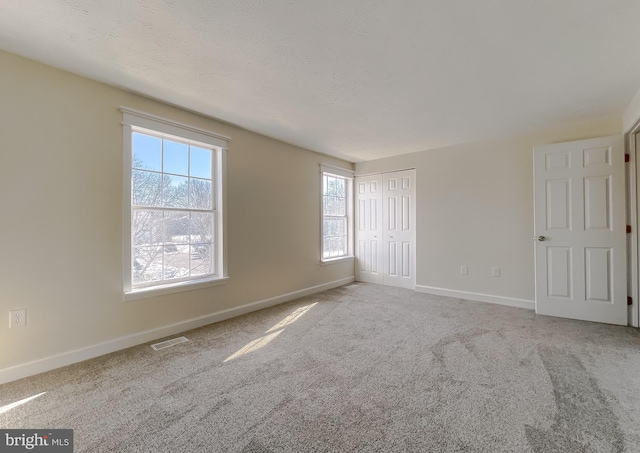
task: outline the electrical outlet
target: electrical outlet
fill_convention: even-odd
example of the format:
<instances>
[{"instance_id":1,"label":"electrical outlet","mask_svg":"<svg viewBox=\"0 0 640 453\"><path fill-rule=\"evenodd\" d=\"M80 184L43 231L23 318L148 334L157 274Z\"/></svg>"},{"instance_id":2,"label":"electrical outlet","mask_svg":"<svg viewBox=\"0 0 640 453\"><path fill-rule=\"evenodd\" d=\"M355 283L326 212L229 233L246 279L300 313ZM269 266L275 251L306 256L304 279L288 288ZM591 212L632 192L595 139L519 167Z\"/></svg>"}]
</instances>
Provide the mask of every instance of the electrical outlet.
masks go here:
<instances>
[{"instance_id":1,"label":"electrical outlet","mask_svg":"<svg viewBox=\"0 0 640 453\"><path fill-rule=\"evenodd\" d=\"M500 267L496 266L495 266L491 268L492 274L492 276L495 277L500 277Z\"/></svg>"},{"instance_id":2,"label":"electrical outlet","mask_svg":"<svg viewBox=\"0 0 640 453\"><path fill-rule=\"evenodd\" d=\"M26 307L21 309L11 310L10 313L10 328L19 327L26 327Z\"/></svg>"},{"instance_id":3,"label":"electrical outlet","mask_svg":"<svg viewBox=\"0 0 640 453\"><path fill-rule=\"evenodd\" d=\"M468 275L468 266L466 265L461 265L460 270L460 274L463 275Z\"/></svg>"}]
</instances>

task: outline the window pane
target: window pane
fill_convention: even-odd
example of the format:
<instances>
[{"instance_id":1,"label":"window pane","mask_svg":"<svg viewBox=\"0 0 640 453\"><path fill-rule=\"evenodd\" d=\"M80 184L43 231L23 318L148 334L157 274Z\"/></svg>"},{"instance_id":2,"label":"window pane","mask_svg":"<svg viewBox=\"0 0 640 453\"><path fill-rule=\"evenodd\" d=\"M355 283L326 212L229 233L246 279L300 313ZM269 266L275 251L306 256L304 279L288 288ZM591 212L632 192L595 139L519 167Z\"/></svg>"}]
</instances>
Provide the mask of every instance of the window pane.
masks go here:
<instances>
[{"instance_id":1,"label":"window pane","mask_svg":"<svg viewBox=\"0 0 640 453\"><path fill-rule=\"evenodd\" d=\"M156 210L135 210L133 214L133 245L135 246L159 244L163 242L163 212Z\"/></svg>"},{"instance_id":2,"label":"window pane","mask_svg":"<svg viewBox=\"0 0 640 453\"><path fill-rule=\"evenodd\" d=\"M191 261L191 275L194 276L214 273L212 257L212 245L192 245L190 257Z\"/></svg>"},{"instance_id":3,"label":"window pane","mask_svg":"<svg viewBox=\"0 0 640 453\"><path fill-rule=\"evenodd\" d=\"M164 247L164 279L170 279L188 277L189 273L190 260L189 255L189 245L178 245L172 244Z\"/></svg>"},{"instance_id":4,"label":"window pane","mask_svg":"<svg viewBox=\"0 0 640 453\"><path fill-rule=\"evenodd\" d=\"M191 153L190 158L190 176L208 179L212 179L212 150L190 146Z\"/></svg>"},{"instance_id":5,"label":"window pane","mask_svg":"<svg viewBox=\"0 0 640 453\"><path fill-rule=\"evenodd\" d=\"M133 133L132 143L133 151L133 168L160 171L162 170L162 139L138 133Z\"/></svg>"},{"instance_id":6,"label":"window pane","mask_svg":"<svg viewBox=\"0 0 640 453\"><path fill-rule=\"evenodd\" d=\"M345 180L340 178L336 178L335 187L335 194L337 197L344 198L345 196Z\"/></svg>"},{"instance_id":7,"label":"window pane","mask_svg":"<svg viewBox=\"0 0 640 453\"><path fill-rule=\"evenodd\" d=\"M167 244L189 244L190 215L189 212L183 211L167 211L165 214L165 235Z\"/></svg>"},{"instance_id":8,"label":"window pane","mask_svg":"<svg viewBox=\"0 0 640 453\"><path fill-rule=\"evenodd\" d=\"M340 198L332 196L324 196L323 199L323 209L324 215L331 216L346 216L346 201L344 198Z\"/></svg>"},{"instance_id":9,"label":"window pane","mask_svg":"<svg viewBox=\"0 0 640 453\"><path fill-rule=\"evenodd\" d=\"M331 247L330 251L331 257L335 257L342 256L346 254L346 242L344 237L332 237L330 240Z\"/></svg>"},{"instance_id":10,"label":"window pane","mask_svg":"<svg viewBox=\"0 0 640 453\"><path fill-rule=\"evenodd\" d=\"M323 258L329 258L347 255L347 221L346 217L340 217L336 218L326 217L323 220Z\"/></svg>"},{"instance_id":11,"label":"window pane","mask_svg":"<svg viewBox=\"0 0 640 453\"><path fill-rule=\"evenodd\" d=\"M335 178L333 177L327 176L325 192L325 195L335 196Z\"/></svg>"},{"instance_id":12,"label":"window pane","mask_svg":"<svg viewBox=\"0 0 640 453\"><path fill-rule=\"evenodd\" d=\"M328 256L330 257L334 257L335 255L335 250L334 252L335 246L335 241L333 237L329 237L327 240L329 245L328 252Z\"/></svg>"},{"instance_id":13,"label":"window pane","mask_svg":"<svg viewBox=\"0 0 640 453\"><path fill-rule=\"evenodd\" d=\"M323 177L323 214L330 216L346 216L346 189L347 179L335 177L324 174Z\"/></svg>"},{"instance_id":14,"label":"window pane","mask_svg":"<svg viewBox=\"0 0 640 453\"><path fill-rule=\"evenodd\" d=\"M179 176L169 175L164 175L163 187L164 189L164 206L169 207L188 207L188 178Z\"/></svg>"},{"instance_id":15,"label":"window pane","mask_svg":"<svg viewBox=\"0 0 640 453\"><path fill-rule=\"evenodd\" d=\"M191 215L191 243L211 243L213 240L213 213L205 213L193 212Z\"/></svg>"},{"instance_id":16,"label":"window pane","mask_svg":"<svg viewBox=\"0 0 640 453\"><path fill-rule=\"evenodd\" d=\"M162 247L134 247L133 274L133 283L140 283L161 280L163 272L162 267Z\"/></svg>"},{"instance_id":17,"label":"window pane","mask_svg":"<svg viewBox=\"0 0 640 453\"><path fill-rule=\"evenodd\" d=\"M326 217L323 223L323 235L326 237L330 237L341 236L345 233L343 231L344 225L343 218L336 218Z\"/></svg>"},{"instance_id":18,"label":"window pane","mask_svg":"<svg viewBox=\"0 0 640 453\"><path fill-rule=\"evenodd\" d=\"M162 176L160 173L156 173L145 171L134 170L132 174L132 204L140 206L161 206L162 194Z\"/></svg>"},{"instance_id":19,"label":"window pane","mask_svg":"<svg viewBox=\"0 0 640 453\"><path fill-rule=\"evenodd\" d=\"M342 236L344 237L339 238L339 244L338 249L337 256L343 256L347 254L346 237Z\"/></svg>"},{"instance_id":20,"label":"window pane","mask_svg":"<svg viewBox=\"0 0 640 453\"><path fill-rule=\"evenodd\" d=\"M340 236L340 237L344 236L344 230L343 232L344 223L341 219L338 219L334 220L334 228L333 235L336 236Z\"/></svg>"},{"instance_id":21,"label":"window pane","mask_svg":"<svg viewBox=\"0 0 640 453\"><path fill-rule=\"evenodd\" d=\"M346 194L346 179L329 176L325 176L325 180L323 182L323 194L336 197L344 198Z\"/></svg>"},{"instance_id":22,"label":"window pane","mask_svg":"<svg viewBox=\"0 0 640 453\"><path fill-rule=\"evenodd\" d=\"M334 236L333 230L333 226L334 224L333 219L329 218L326 220L327 228L325 231L325 236L329 238Z\"/></svg>"},{"instance_id":23,"label":"window pane","mask_svg":"<svg viewBox=\"0 0 640 453\"><path fill-rule=\"evenodd\" d=\"M189 178L189 207L195 209L212 209L212 183L208 180Z\"/></svg>"},{"instance_id":24,"label":"window pane","mask_svg":"<svg viewBox=\"0 0 640 453\"><path fill-rule=\"evenodd\" d=\"M164 140L164 151L163 155L164 163L163 172L188 176L188 145L167 140Z\"/></svg>"},{"instance_id":25,"label":"window pane","mask_svg":"<svg viewBox=\"0 0 640 453\"><path fill-rule=\"evenodd\" d=\"M334 256L338 256L342 255L341 238L337 237L333 238L332 239L333 243L332 244L333 247L332 252Z\"/></svg>"}]
</instances>

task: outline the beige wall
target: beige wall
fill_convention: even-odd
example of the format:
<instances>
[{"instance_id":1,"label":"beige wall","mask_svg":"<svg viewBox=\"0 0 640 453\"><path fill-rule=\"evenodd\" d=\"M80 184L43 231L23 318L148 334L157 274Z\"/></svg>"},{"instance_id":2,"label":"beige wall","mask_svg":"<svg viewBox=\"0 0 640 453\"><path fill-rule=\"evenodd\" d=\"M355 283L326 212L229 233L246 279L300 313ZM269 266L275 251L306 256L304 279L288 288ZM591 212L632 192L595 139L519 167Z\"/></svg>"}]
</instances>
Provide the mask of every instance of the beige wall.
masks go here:
<instances>
[{"instance_id":1,"label":"beige wall","mask_svg":"<svg viewBox=\"0 0 640 453\"><path fill-rule=\"evenodd\" d=\"M627 134L631 129L635 127L640 119L640 88L636 93L627 107L623 115L622 131Z\"/></svg>"},{"instance_id":2,"label":"beige wall","mask_svg":"<svg viewBox=\"0 0 640 453\"><path fill-rule=\"evenodd\" d=\"M250 303L353 276L352 262L319 267L320 203L319 166L320 162L352 168L351 164L299 148L9 54L0 52L0 283L0 373L7 368ZM228 224L230 284L125 303L122 299L122 217L123 165L121 104L232 137L228 159ZM8 310L23 307L28 309L28 327L8 329Z\"/></svg>"},{"instance_id":3,"label":"beige wall","mask_svg":"<svg viewBox=\"0 0 640 453\"><path fill-rule=\"evenodd\" d=\"M417 285L457 292L461 291L523 301L533 301L535 297L534 280L533 229L533 160L532 147L537 145L620 133L621 117L613 117L590 123L560 125L556 128L529 135L438 149L356 164L357 175L411 168L416 168L417 228ZM491 266L500 266L501 277L491 277ZM469 273L466 277L460 274L460 265L469 265Z\"/></svg>"}]
</instances>

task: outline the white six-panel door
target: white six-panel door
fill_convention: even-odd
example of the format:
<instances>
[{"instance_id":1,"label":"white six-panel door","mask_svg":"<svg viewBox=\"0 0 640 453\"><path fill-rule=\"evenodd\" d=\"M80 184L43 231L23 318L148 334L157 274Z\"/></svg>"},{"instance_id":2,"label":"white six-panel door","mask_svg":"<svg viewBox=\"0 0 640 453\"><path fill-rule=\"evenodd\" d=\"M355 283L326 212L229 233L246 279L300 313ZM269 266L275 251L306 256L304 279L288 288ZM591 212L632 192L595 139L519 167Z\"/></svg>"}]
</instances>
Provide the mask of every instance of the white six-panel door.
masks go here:
<instances>
[{"instance_id":1,"label":"white six-panel door","mask_svg":"<svg viewBox=\"0 0 640 453\"><path fill-rule=\"evenodd\" d=\"M536 313L548 315L623 325L627 325L626 248L624 149L622 136L614 136L595 139L541 146L534 148L536 296Z\"/></svg>"},{"instance_id":2,"label":"white six-panel door","mask_svg":"<svg viewBox=\"0 0 640 453\"><path fill-rule=\"evenodd\" d=\"M356 208L355 216L356 238L356 280L365 282L383 284L382 246L383 233L382 226L382 174L359 177L355 178Z\"/></svg>"},{"instance_id":3,"label":"white six-panel door","mask_svg":"<svg viewBox=\"0 0 640 453\"><path fill-rule=\"evenodd\" d=\"M383 174L383 228L384 232L383 247L384 269L384 285L403 287L413 289L415 285L414 266L415 259L413 249L415 232L412 225L415 210L413 205L414 201L414 170L407 170L399 172L387 173Z\"/></svg>"},{"instance_id":4,"label":"white six-panel door","mask_svg":"<svg viewBox=\"0 0 640 453\"><path fill-rule=\"evenodd\" d=\"M356 280L414 289L415 282L415 169L361 177L356 177Z\"/></svg>"}]
</instances>

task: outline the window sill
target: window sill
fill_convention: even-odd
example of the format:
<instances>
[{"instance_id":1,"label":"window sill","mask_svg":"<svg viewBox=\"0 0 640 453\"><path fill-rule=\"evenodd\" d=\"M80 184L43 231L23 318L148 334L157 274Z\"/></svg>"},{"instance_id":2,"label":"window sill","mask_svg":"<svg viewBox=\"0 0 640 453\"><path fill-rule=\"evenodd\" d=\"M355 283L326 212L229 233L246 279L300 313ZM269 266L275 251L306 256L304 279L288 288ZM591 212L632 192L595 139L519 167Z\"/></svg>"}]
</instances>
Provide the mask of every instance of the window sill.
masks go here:
<instances>
[{"instance_id":1,"label":"window sill","mask_svg":"<svg viewBox=\"0 0 640 453\"><path fill-rule=\"evenodd\" d=\"M227 277L216 278L218 277L200 280L182 282L151 287L139 288L124 293L123 297L123 301L126 302L175 293L222 285L227 283L231 279Z\"/></svg>"},{"instance_id":2,"label":"window sill","mask_svg":"<svg viewBox=\"0 0 640 453\"><path fill-rule=\"evenodd\" d=\"M349 261L353 261L355 257L353 256L343 256L345 257L341 257L323 260L320 261L320 266L322 266L340 263Z\"/></svg>"}]
</instances>

